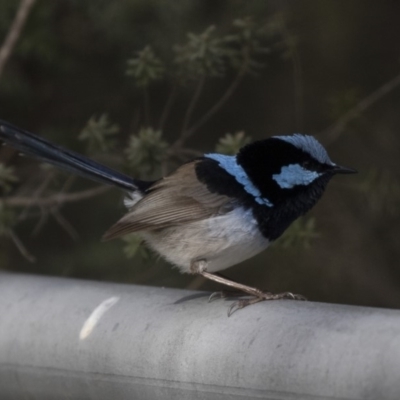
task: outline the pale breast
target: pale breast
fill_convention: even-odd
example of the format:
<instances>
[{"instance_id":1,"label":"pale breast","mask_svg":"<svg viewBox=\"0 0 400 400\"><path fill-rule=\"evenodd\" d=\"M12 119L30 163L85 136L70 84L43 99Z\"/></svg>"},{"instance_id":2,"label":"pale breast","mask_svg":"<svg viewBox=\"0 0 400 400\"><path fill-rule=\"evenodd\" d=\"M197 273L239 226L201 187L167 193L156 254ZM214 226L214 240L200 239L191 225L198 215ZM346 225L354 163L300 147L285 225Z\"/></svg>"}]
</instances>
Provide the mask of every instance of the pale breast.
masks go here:
<instances>
[{"instance_id":1,"label":"pale breast","mask_svg":"<svg viewBox=\"0 0 400 400\"><path fill-rule=\"evenodd\" d=\"M217 215L208 219L149 232L140 232L140 234L147 243L151 247L183 272L190 272L190 266L193 261L204 260L208 261L207 270L211 272L220 271L247 259L267 248L270 243L260 232L251 210L242 207L238 207L230 212L223 215Z\"/></svg>"}]
</instances>

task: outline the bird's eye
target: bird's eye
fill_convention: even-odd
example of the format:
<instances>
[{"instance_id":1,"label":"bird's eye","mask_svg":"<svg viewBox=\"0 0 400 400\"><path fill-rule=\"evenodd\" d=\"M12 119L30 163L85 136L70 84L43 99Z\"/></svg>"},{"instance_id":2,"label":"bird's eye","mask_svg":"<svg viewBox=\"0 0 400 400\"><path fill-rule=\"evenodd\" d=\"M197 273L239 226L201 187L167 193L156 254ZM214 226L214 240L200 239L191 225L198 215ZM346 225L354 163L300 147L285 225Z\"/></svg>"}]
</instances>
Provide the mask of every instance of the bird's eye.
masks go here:
<instances>
[{"instance_id":1,"label":"bird's eye","mask_svg":"<svg viewBox=\"0 0 400 400\"><path fill-rule=\"evenodd\" d=\"M311 162L307 160L302 163L302 167L307 169L308 168L311 166Z\"/></svg>"}]
</instances>

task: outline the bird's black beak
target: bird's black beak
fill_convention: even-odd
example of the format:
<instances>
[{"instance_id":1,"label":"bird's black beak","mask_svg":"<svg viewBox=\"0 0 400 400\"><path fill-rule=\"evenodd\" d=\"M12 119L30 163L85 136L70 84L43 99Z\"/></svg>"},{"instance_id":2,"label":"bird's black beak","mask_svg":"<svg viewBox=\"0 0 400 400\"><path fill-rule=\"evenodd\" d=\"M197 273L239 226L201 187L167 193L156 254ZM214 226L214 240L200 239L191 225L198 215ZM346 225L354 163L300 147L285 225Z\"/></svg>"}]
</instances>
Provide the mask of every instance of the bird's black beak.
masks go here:
<instances>
[{"instance_id":1,"label":"bird's black beak","mask_svg":"<svg viewBox=\"0 0 400 400\"><path fill-rule=\"evenodd\" d=\"M354 169L346 167L335 165L333 168L333 172L336 174L350 174L357 173L358 171Z\"/></svg>"}]
</instances>

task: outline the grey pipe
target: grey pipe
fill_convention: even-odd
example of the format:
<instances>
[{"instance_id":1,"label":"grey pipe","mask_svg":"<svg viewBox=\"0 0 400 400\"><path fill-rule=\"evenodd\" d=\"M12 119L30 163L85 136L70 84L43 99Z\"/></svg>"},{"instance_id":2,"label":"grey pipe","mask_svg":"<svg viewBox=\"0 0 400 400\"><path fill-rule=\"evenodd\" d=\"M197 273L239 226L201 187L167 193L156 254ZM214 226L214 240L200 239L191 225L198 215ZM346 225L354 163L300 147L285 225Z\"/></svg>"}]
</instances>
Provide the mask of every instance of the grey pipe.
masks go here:
<instances>
[{"instance_id":1,"label":"grey pipe","mask_svg":"<svg viewBox=\"0 0 400 400\"><path fill-rule=\"evenodd\" d=\"M0 400L83 399L87 400L152 399L370 399L400 399L400 311L285 300L254 305L226 317L229 303L220 300L209 303L203 293L178 290L21 275L0 274Z\"/></svg>"}]
</instances>

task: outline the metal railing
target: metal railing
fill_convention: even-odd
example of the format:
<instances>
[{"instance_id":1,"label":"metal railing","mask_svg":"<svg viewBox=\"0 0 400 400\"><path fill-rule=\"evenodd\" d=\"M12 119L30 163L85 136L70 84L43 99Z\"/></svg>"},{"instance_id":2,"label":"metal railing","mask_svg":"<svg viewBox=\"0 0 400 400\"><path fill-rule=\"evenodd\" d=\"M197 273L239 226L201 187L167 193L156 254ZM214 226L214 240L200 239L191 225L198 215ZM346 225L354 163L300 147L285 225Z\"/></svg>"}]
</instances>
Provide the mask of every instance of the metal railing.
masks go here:
<instances>
[{"instance_id":1,"label":"metal railing","mask_svg":"<svg viewBox=\"0 0 400 400\"><path fill-rule=\"evenodd\" d=\"M220 300L207 304L207 294L199 292L22 275L0 274L0 400L94 399L98 400L141 399L364 399L400 399L400 311L284 300L260 303L234 313L231 317L227 317L228 302Z\"/></svg>"}]
</instances>

